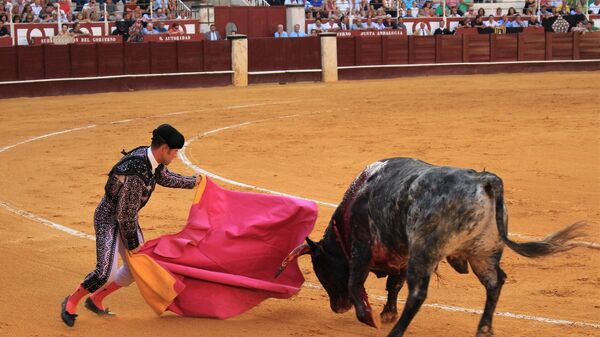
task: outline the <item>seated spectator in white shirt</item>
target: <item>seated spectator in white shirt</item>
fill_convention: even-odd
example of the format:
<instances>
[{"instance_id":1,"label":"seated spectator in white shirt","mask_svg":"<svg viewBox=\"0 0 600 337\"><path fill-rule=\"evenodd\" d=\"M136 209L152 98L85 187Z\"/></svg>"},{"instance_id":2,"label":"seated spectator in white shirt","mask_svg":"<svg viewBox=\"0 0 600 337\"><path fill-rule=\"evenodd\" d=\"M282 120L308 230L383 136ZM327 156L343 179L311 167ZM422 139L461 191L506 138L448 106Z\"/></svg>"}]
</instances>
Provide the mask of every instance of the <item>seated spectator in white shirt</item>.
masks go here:
<instances>
[{"instance_id":1,"label":"seated spectator in white shirt","mask_svg":"<svg viewBox=\"0 0 600 337\"><path fill-rule=\"evenodd\" d=\"M416 30L414 35L421 36L427 36L431 35L430 29L428 27L424 22L420 22Z\"/></svg>"},{"instance_id":2,"label":"seated spectator in white shirt","mask_svg":"<svg viewBox=\"0 0 600 337\"><path fill-rule=\"evenodd\" d=\"M277 31L274 33L274 37L277 38L287 38L288 36L287 32L284 29L283 25L281 24L280 23L277 27Z\"/></svg>"},{"instance_id":3,"label":"seated spectator in white shirt","mask_svg":"<svg viewBox=\"0 0 600 337\"><path fill-rule=\"evenodd\" d=\"M97 3L96 0L89 0L89 2L83 5L82 11L89 10L98 10L99 8Z\"/></svg>"},{"instance_id":4,"label":"seated spectator in white shirt","mask_svg":"<svg viewBox=\"0 0 600 337\"><path fill-rule=\"evenodd\" d=\"M386 29L386 27L383 22L383 18L378 18L376 21L375 25L377 28L375 29L381 30Z\"/></svg>"},{"instance_id":5,"label":"seated spectator in white shirt","mask_svg":"<svg viewBox=\"0 0 600 337\"><path fill-rule=\"evenodd\" d=\"M324 31L325 29L322 24L320 19L316 19L315 22L316 23L310 24L308 26L308 34L319 33Z\"/></svg>"},{"instance_id":6,"label":"seated spectator in white shirt","mask_svg":"<svg viewBox=\"0 0 600 337\"><path fill-rule=\"evenodd\" d=\"M600 0L595 0L595 2L591 4L589 4L588 10L590 14L600 14Z\"/></svg>"},{"instance_id":7,"label":"seated spectator in white shirt","mask_svg":"<svg viewBox=\"0 0 600 337\"><path fill-rule=\"evenodd\" d=\"M300 24L295 24L294 27L294 31L289 34L289 37L293 38L298 37L305 37L306 35L304 32L300 31Z\"/></svg>"},{"instance_id":8,"label":"seated spectator in white shirt","mask_svg":"<svg viewBox=\"0 0 600 337\"><path fill-rule=\"evenodd\" d=\"M158 31L154 29L154 26L152 22L148 22L145 28L142 29L142 34L145 35L153 35L158 34Z\"/></svg>"},{"instance_id":9,"label":"seated spectator in white shirt","mask_svg":"<svg viewBox=\"0 0 600 337\"><path fill-rule=\"evenodd\" d=\"M351 30L362 30L366 28L366 25L362 22L361 18L356 18L355 22L351 25Z\"/></svg>"},{"instance_id":10,"label":"seated spectator in white shirt","mask_svg":"<svg viewBox=\"0 0 600 337\"><path fill-rule=\"evenodd\" d=\"M35 17L39 17L39 16L43 9L42 1L40 0L34 0L30 7L35 16Z\"/></svg>"},{"instance_id":11,"label":"seated spectator in white shirt","mask_svg":"<svg viewBox=\"0 0 600 337\"><path fill-rule=\"evenodd\" d=\"M329 22L324 23L323 26L325 30L339 30L340 28L338 24L335 21L333 17L330 17L328 21Z\"/></svg>"},{"instance_id":12,"label":"seated spectator in white shirt","mask_svg":"<svg viewBox=\"0 0 600 337\"><path fill-rule=\"evenodd\" d=\"M497 22L494 20L494 16L493 15L489 15L488 20L484 21L483 23L485 27L494 28L498 26Z\"/></svg>"}]
</instances>

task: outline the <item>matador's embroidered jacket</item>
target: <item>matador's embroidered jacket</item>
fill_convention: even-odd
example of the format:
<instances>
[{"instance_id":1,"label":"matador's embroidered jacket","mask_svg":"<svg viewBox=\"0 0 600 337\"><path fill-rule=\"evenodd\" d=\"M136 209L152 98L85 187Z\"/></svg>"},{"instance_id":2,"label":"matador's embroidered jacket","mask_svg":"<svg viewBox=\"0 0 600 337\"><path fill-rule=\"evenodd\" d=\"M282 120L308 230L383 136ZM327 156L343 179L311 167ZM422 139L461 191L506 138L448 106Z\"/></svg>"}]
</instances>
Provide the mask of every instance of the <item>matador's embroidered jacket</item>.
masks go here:
<instances>
[{"instance_id":1,"label":"matador's embroidered jacket","mask_svg":"<svg viewBox=\"0 0 600 337\"><path fill-rule=\"evenodd\" d=\"M154 173L147 153L148 147L138 147L125 155L111 170L105 188L105 195L98 208L103 210L97 213L116 219L121 237L127 249L133 250L140 244L137 232L139 227L138 220L138 213L147 203L157 183L162 186L173 188L184 188L193 189L197 179L193 176L184 176L170 172L164 164L159 164Z\"/></svg>"}]
</instances>

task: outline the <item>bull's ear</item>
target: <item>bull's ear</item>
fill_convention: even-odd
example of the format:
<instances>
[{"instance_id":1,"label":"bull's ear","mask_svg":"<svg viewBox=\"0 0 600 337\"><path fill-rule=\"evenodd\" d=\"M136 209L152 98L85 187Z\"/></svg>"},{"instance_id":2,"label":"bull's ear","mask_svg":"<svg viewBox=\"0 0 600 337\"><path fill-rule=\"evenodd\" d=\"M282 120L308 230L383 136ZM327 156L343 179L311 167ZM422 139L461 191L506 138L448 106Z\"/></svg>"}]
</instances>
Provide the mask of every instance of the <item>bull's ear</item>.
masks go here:
<instances>
[{"instance_id":1,"label":"bull's ear","mask_svg":"<svg viewBox=\"0 0 600 337\"><path fill-rule=\"evenodd\" d=\"M311 252L313 252L318 249L318 244L314 242L308 237L306 237L306 241L308 245Z\"/></svg>"}]
</instances>

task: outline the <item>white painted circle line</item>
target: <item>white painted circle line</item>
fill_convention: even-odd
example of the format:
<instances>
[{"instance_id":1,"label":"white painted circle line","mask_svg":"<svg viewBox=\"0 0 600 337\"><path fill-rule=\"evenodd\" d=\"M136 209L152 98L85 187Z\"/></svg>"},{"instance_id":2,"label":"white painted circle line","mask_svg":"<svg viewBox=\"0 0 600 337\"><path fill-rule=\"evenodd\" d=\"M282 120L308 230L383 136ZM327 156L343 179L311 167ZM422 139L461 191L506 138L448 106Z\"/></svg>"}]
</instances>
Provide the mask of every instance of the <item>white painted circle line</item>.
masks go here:
<instances>
[{"instance_id":1,"label":"white painted circle line","mask_svg":"<svg viewBox=\"0 0 600 337\"><path fill-rule=\"evenodd\" d=\"M258 120L241 123L208 131L190 139L179 153L181 159L185 158L184 163L196 171L233 185L273 194L305 199L294 195L278 192L224 178L204 170L198 167L189 161L185 155L185 147L194 141L204 136L216 133L225 130L237 128L246 125L279 119L310 115L311 114L297 114ZM27 211L20 209L0 200L0 208L3 208L10 212L66 233L70 235L95 241L95 236L90 235L51 221ZM565 325L595 328L600 329L600 323L595 323L549 318L505 312L497 312L495 315L509 318L534 321L555 325ZM31 142L75 131L90 129L96 127L96 125L89 125L87 126L58 131L38 136L10 145L0 148L0 153L4 152L11 148ZM425 304L422 306L434 308L446 311L467 313L472 314L481 314L482 310L432 303L434 304ZM282 104L287 102L274 102L270 103L228 107L233 109L264 105L277 104ZM320 285L305 281L304 288L323 289ZM122 120L106 124L126 123L143 118L134 118L134 119ZM337 207L336 204L313 200L321 205L333 207ZM373 298L379 301L385 302L386 298L382 296L374 296ZM176 114L182 114L191 112L193 111L183 111ZM175 114L171 113L162 116ZM159 116L149 116L152 117L161 117Z\"/></svg>"}]
</instances>

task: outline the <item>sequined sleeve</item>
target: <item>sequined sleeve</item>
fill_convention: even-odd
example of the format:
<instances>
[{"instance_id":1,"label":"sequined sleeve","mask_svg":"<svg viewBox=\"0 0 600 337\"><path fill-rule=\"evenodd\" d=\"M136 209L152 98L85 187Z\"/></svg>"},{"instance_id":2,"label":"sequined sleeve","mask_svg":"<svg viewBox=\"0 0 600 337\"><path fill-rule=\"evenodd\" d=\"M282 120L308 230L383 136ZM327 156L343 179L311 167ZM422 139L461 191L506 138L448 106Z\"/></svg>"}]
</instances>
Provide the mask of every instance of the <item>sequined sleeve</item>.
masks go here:
<instances>
[{"instance_id":1,"label":"sequined sleeve","mask_svg":"<svg viewBox=\"0 0 600 337\"><path fill-rule=\"evenodd\" d=\"M184 176L174 173L170 172L165 166L158 170L156 177L156 182L160 185L165 187L176 188L182 188L191 189L195 187L196 181L196 177L192 176Z\"/></svg>"},{"instance_id":2,"label":"sequined sleeve","mask_svg":"<svg viewBox=\"0 0 600 337\"><path fill-rule=\"evenodd\" d=\"M138 212L142 202L142 198L145 187L144 182L137 176L126 176L123 185L118 194L117 213L117 220L121 236L128 250L132 250L138 247L140 243L137 233L138 223Z\"/></svg>"}]
</instances>

